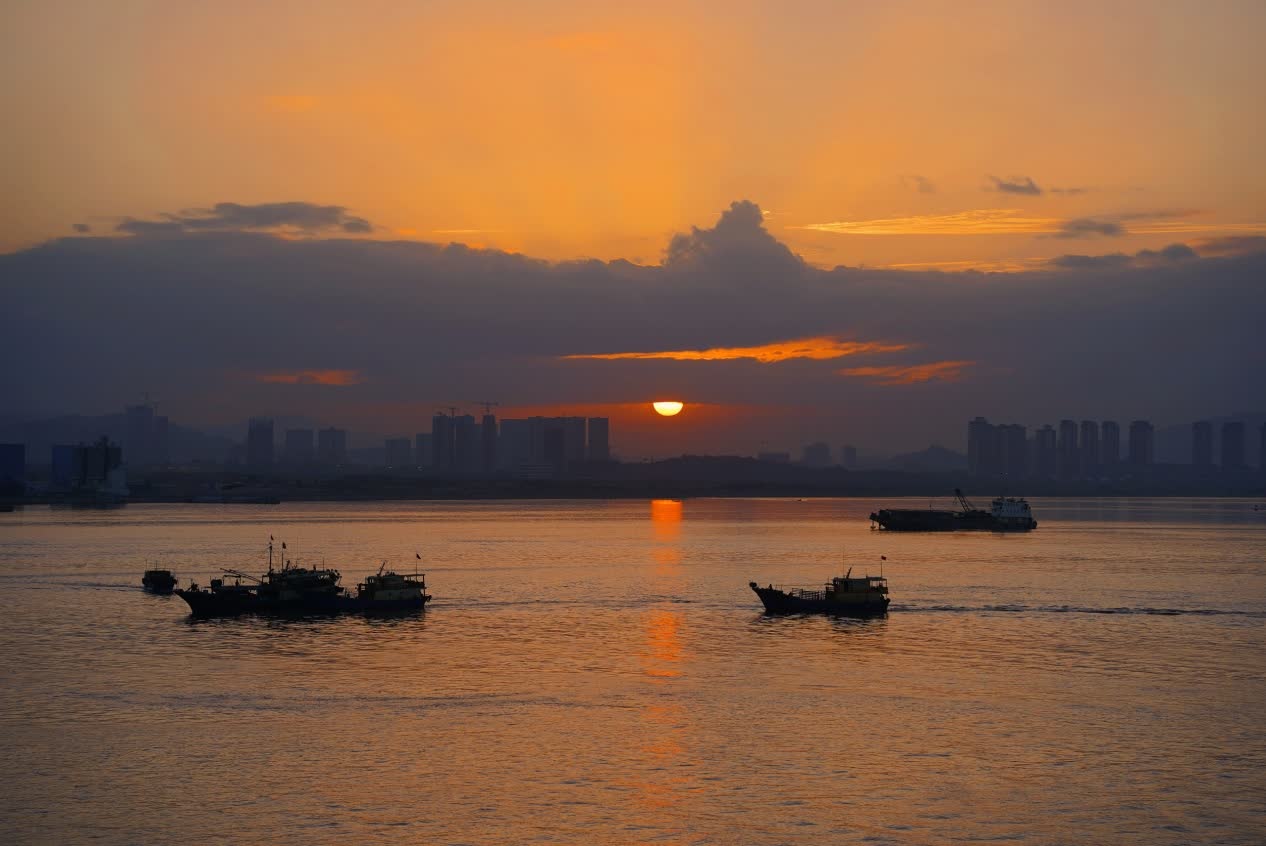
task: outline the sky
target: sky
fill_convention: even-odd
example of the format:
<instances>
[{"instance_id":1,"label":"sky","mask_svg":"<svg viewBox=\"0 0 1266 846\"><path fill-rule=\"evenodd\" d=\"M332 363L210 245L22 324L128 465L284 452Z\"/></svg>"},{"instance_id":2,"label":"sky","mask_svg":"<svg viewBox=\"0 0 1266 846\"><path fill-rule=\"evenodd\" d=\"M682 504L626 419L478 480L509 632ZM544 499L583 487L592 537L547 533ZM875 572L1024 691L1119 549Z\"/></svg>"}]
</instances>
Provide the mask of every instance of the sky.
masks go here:
<instances>
[{"instance_id":1,"label":"sky","mask_svg":"<svg viewBox=\"0 0 1266 846\"><path fill-rule=\"evenodd\" d=\"M0 159L0 281L6 301L0 351L24 364L0 376L7 415L109 411L150 392L176 420L223 422L255 413L307 415L377 433L418 432L436 407L496 399L507 414L556 409L613 415L613 443L639 455L791 448L813 438L889 451L940 441L961 449L965 420L979 413L1034 424L1081 416L1184 421L1262 406L1263 247L1266 236L1266 3L638 3L142 3L7 3L0 12L0 105L7 119ZM645 402L672 394L689 407L671 422L646 417Z\"/></svg>"}]
</instances>

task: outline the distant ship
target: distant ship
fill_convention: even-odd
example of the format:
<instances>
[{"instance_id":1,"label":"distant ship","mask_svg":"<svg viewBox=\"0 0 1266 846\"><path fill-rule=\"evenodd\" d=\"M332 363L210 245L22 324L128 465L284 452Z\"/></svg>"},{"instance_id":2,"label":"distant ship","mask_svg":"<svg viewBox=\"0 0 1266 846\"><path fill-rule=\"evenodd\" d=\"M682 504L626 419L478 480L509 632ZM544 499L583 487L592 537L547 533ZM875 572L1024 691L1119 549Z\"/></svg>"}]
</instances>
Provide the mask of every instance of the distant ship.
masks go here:
<instances>
[{"instance_id":1,"label":"distant ship","mask_svg":"<svg viewBox=\"0 0 1266 846\"><path fill-rule=\"evenodd\" d=\"M768 614L800 613L823 613L856 617L879 616L886 614L889 602L886 578L879 576L851 577L851 567L843 577L834 577L820 588L787 587L770 585L761 588L756 582L749 582L749 586L761 600Z\"/></svg>"},{"instance_id":2,"label":"distant ship","mask_svg":"<svg viewBox=\"0 0 1266 846\"><path fill-rule=\"evenodd\" d=\"M891 531L965 531L1021 532L1036 529L1038 524L1032 515L1031 509L1025 498L998 497L993 500L989 511L977 508L968 500L960 489L954 489L959 510L911 509L883 509L870 514L870 520L881 528Z\"/></svg>"},{"instance_id":3,"label":"distant ship","mask_svg":"<svg viewBox=\"0 0 1266 846\"><path fill-rule=\"evenodd\" d=\"M200 588L195 584L174 592L189 604L192 614L199 617L230 616L247 613L284 614L310 614L376 611L402 611L422 609L432 597L426 593L425 574L400 574L386 569L385 561L377 572L357 585L355 594L340 585L341 573L332 568L307 568L285 561L279 570L272 566L273 547L269 544L269 571L259 578L234 570L224 570L225 574L234 577L231 583L222 578L212 579L208 588Z\"/></svg>"}]
</instances>

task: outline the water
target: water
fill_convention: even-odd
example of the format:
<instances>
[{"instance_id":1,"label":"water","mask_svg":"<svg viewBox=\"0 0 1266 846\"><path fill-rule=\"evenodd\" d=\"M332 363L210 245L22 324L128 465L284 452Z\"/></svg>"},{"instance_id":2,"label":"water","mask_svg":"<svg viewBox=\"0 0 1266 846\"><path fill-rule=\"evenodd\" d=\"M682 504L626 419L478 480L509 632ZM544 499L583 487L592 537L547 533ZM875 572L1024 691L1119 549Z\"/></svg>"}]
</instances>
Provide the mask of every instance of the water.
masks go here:
<instances>
[{"instance_id":1,"label":"water","mask_svg":"<svg viewBox=\"0 0 1266 846\"><path fill-rule=\"evenodd\" d=\"M1064 500L1033 503L1041 528L1030 535L894 535L870 531L865 516L879 502L842 499L208 506L134 506L106 511L33 508L0 517L0 661L0 843L671 843L1262 843L1266 819L1266 515L1237 500ZM388 559L407 568L420 550L435 601L425 613L394 618L190 620L181 600L142 594L138 577L150 560L203 582L220 566L260 570L269 533L287 541L292 558L339 567L350 584ZM857 573L885 566L894 603L887 619L764 618L747 581L816 584L839 572L842 550Z\"/></svg>"}]
</instances>

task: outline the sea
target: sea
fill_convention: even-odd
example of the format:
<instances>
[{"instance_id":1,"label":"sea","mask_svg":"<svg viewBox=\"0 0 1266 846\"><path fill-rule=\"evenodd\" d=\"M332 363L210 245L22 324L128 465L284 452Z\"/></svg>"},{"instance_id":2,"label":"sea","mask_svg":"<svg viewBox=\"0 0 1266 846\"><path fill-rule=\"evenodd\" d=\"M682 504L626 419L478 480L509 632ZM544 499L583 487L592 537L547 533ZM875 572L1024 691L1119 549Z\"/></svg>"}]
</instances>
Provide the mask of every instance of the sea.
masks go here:
<instances>
[{"instance_id":1,"label":"sea","mask_svg":"<svg viewBox=\"0 0 1266 846\"><path fill-rule=\"evenodd\" d=\"M1260 844L1266 841L1266 503L1227 499L1034 499L1038 530L1025 534L894 534L870 528L871 509L924 506L928 500L780 499L137 505L100 509L30 506L0 516L0 842L6 844ZM271 537L279 558L339 568L348 586L382 566L424 573L434 600L425 611L402 615L192 620L181 598L143 593L141 571L158 565L203 585L223 568L262 573ZM887 577L893 605L885 618L766 617L748 583L814 586L849 571Z\"/></svg>"}]
</instances>

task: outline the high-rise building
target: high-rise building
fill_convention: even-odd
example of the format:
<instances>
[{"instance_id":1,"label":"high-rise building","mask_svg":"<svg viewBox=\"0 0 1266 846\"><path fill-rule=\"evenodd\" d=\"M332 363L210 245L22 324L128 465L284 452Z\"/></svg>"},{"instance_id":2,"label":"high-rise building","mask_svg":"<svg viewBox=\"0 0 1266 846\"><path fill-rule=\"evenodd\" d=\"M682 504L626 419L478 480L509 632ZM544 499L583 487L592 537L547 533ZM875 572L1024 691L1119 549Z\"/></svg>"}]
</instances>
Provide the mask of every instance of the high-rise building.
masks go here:
<instances>
[{"instance_id":1,"label":"high-rise building","mask_svg":"<svg viewBox=\"0 0 1266 846\"><path fill-rule=\"evenodd\" d=\"M456 468L456 459L453 417L443 414L438 414L433 417L432 424L432 468L436 471L442 473L450 473Z\"/></svg>"},{"instance_id":2,"label":"high-rise building","mask_svg":"<svg viewBox=\"0 0 1266 846\"><path fill-rule=\"evenodd\" d=\"M803 447L801 463L807 467L820 468L827 467L831 462L831 450L828 444L821 442L814 442Z\"/></svg>"},{"instance_id":3,"label":"high-rise building","mask_svg":"<svg viewBox=\"0 0 1266 846\"><path fill-rule=\"evenodd\" d=\"M1055 429L1049 423L1034 433L1033 475L1042 479L1051 479L1055 477L1057 468L1057 435Z\"/></svg>"},{"instance_id":4,"label":"high-rise building","mask_svg":"<svg viewBox=\"0 0 1266 846\"><path fill-rule=\"evenodd\" d=\"M987 476L999 475L1001 470L1001 451L997 428L989 423L984 417L977 417L968 423L968 456L969 472L974 475Z\"/></svg>"},{"instance_id":5,"label":"high-rise building","mask_svg":"<svg viewBox=\"0 0 1266 846\"><path fill-rule=\"evenodd\" d=\"M130 464L137 467L153 463L153 451L152 442L154 423L154 407L146 403L125 408L125 436L123 445Z\"/></svg>"},{"instance_id":6,"label":"high-rise building","mask_svg":"<svg viewBox=\"0 0 1266 846\"><path fill-rule=\"evenodd\" d=\"M1210 467L1213 462L1213 429L1210 421L1200 421L1192 424L1192 464L1199 467Z\"/></svg>"},{"instance_id":7,"label":"high-rise building","mask_svg":"<svg viewBox=\"0 0 1266 846\"><path fill-rule=\"evenodd\" d=\"M583 462L586 456L587 432L586 417L561 417L564 434L564 454L567 464Z\"/></svg>"},{"instance_id":8,"label":"high-rise building","mask_svg":"<svg viewBox=\"0 0 1266 846\"><path fill-rule=\"evenodd\" d=\"M6 490L16 487L20 487L25 480L25 444L0 444L0 487Z\"/></svg>"},{"instance_id":9,"label":"high-rise building","mask_svg":"<svg viewBox=\"0 0 1266 846\"><path fill-rule=\"evenodd\" d=\"M1242 470L1246 465L1245 456L1245 427L1243 421L1227 421L1222 424L1221 431L1221 466L1224 471Z\"/></svg>"},{"instance_id":10,"label":"high-rise building","mask_svg":"<svg viewBox=\"0 0 1266 846\"><path fill-rule=\"evenodd\" d=\"M497 467L498 430L496 416L487 412L483 417L480 425L481 439L481 470L485 473L493 473Z\"/></svg>"},{"instance_id":11,"label":"high-rise building","mask_svg":"<svg viewBox=\"0 0 1266 846\"><path fill-rule=\"evenodd\" d=\"M480 427L472 415L463 415L452 418L455 462L454 469L460 473L477 473L481 469L482 457L482 447Z\"/></svg>"},{"instance_id":12,"label":"high-rise building","mask_svg":"<svg viewBox=\"0 0 1266 846\"><path fill-rule=\"evenodd\" d=\"M1098 476L1100 469L1100 458L1099 454L1100 436L1098 423L1090 420L1083 420L1080 425L1079 439L1080 477L1089 479Z\"/></svg>"},{"instance_id":13,"label":"high-rise building","mask_svg":"<svg viewBox=\"0 0 1266 846\"><path fill-rule=\"evenodd\" d=\"M414 466L413 462L412 441L407 437L385 439L385 463L387 467L394 469L408 469Z\"/></svg>"},{"instance_id":14,"label":"high-rise building","mask_svg":"<svg viewBox=\"0 0 1266 846\"><path fill-rule=\"evenodd\" d=\"M169 417L156 414L153 419L153 425L151 433L151 461L155 464L165 465L171 462L169 442Z\"/></svg>"},{"instance_id":15,"label":"high-rise building","mask_svg":"<svg viewBox=\"0 0 1266 846\"><path fill-rule=\"evenodd\" d=\"M248 467L262 469L271 467L274 461L274 424L272 418L251 418L248 424L246 451L246 459Z\"/></svg>"},{"instance_id":16,"label":"high-rise building","mask_svg":"<svg viewBox=\"0 0 1266 846\"><path fill-rule=\"evenodd\" d=\"M311 463L315 457L314 442L314 432L310 429L289 429L284 432L283 453L283 459L287 464L296 465L302 465Z\"/></svg>"},{"instance_id":17,"label":"high-rise building","mask_svg":"<svg viewBox=\"0 0 1266 846\"><path fill-rule=\"evenodd\" d=\"M841 465L846 469L856 469L858 452L856 447L851 445L844 445L841 451Z\"/></svg>"},{"instance_id":18,"label":"high-rise building","mask_svg":"<svg viewBox=\"0 0 1266 846\"><path fill-rule=\"evenodd\" d=\"M590 417L588 421L588 441L587 456L590 461L599 461L604 462L610 460L609 432L609 418L603 417Z\"/></svg>"},{"instance_id":19,"label":"high-rise building","mask_svg":"<svg viewBox=\"0 0 1266 846\"><path fill-rule=\"evenodd\" d=\"M1131 465L1138 466L1151 465L1154 461L1154 429L1150 422L1141 420L1131 422L1128 433L1128 460Z\"/></svg>"},{"instance_id":20,"label":"high-rise building","mask_svg":"<svg viewBox=\"0 0 1266 846\"><path fill-rule=\"evenodd\" d=\"M552 467L556 473L565 470L567 461L566 446L566 436L562 418L546 418L543 427L543 454L544 462Z\"/></svg>"},{"instance_id":21,"label":"high-rise building","mask_svg":"<svg viewBox=\"0 0 1266 846\"><path fill-rule=\"evenodd\" d=\"M317 431L317 456L320 463L329 466L339 466L347 463L347 431L332 427Z\"/></svg>"},{"instance_id":22,"label":"high-rise building","mask_svg":"<svg viewBox=\"0 0 1266 846\"><path fill-rule=\"evenodd\" d=\"M1120 462L1120 432L1119 425L1113 421L1105 421L1101 424L1100 463L1103 468L1112 468Z\"/></svg>"},{"instance_id":23,"label":"high-rise building","mask_svg":"<svg viewBox=\"0 0 1266 846\"><path fill-rule=\"evenodd\" d=\"M1080 462L1078 448L1078 426L1075 420L1066 419L1059 422L1057 449L1058 456L1057 477L1061 479L1075 479L1080 477Z\"/></svg>"},{"instance_id":24,"label":"high-rise building","mask_svg":"<svg viewBox=\"0 0 1266 846\"><path fill-rule=\"evenodd\" d=\"M1000 475L1014 479L1023 478L1028 475L1028 459L1027 428L1021 424L1001 424L996 427L1000 448Z\"/></svg>"},{"instance_id":25,"label":"high-rise building","mask_svg":"<svg viewBox=\"0 0 1266 846\"><path fill-rule=\"evenodd\" d=\"M432 435L429 433L419 433L415 435L414 460L419 467L426 468L431 467L434 459L432 443Z\"/></svg>"},{"instance_id":26,"label":"high-rise building","mask_svg":"<svg viewBox=\"0 0 1266 846\"><path fill-rule=\"evenodd\" d=\"M527 419L502 419L499 424L498 461L499 468L514 471L533 463L532 444L533 423Z\"/></svg>"}]
</instances>

